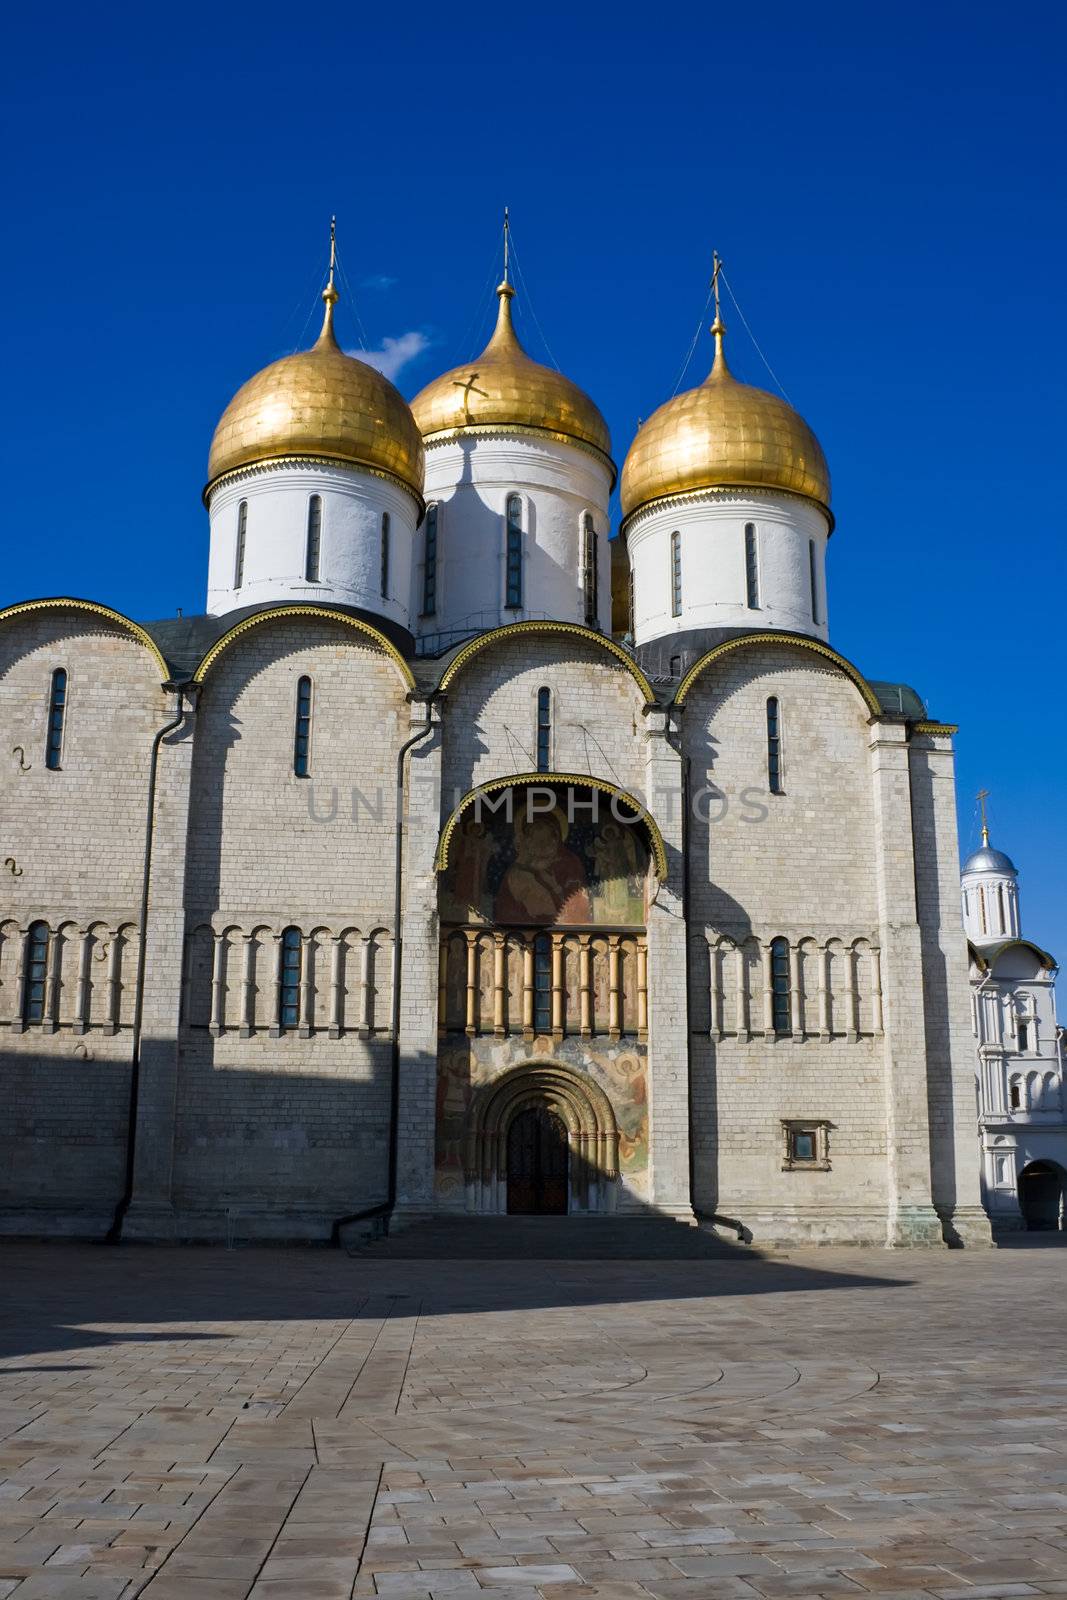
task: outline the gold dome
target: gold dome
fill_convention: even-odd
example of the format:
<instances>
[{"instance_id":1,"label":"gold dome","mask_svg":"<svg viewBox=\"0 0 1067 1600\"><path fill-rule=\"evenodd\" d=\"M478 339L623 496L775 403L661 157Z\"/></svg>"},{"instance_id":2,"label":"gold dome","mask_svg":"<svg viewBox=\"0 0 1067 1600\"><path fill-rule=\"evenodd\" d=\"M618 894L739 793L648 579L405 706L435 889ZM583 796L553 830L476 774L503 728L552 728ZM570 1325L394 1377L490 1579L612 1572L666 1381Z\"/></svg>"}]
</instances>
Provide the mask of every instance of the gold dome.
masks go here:
<instances>
[{"instance_id":1,"label":"gold dome","mask_svg":"<svg viewBox=\"0 0 1067 1600\"><path fill-rule=\"evenodd\" d=\"M208 490L223 475L245 465L286 457L323 457L359 465L399 480L421 499L424 483L424 449L409 407L399 392L379 371L340 350L333 329L333 307L338 297L332 281L322 296L327 305L322 330L312 349L278 359L248 380L231 400L215 431L209 455Z\"/></svg>"},{"instance_id":2,"label":"gold dome","mask_svg":"<svg viewBox=\"0 0 1067 1600\"><path fill-rule=\"evenodd\" d=\"M496 328L484 352L469 365L449 370L425 387L410 404L417 424L425 439L463 432L512 428L531 429L575 440L596 450L610 461L611 440L606 422L592 400L565 376L532 360L524 350L514 330L511 313L512 285L505 279L498 288L499 306Z\"/></svg>"},{"instance_id":3,"label":"gold dome","mask_svg":"<svg viewBox=\"0 0 1067 1600\"><path fill-rule=\"evenodd\" d=\"M624 518L656 499L717 486L767 488L787 491L807 497L829 511L830 475L821 447L808 425L784 400L768 392L739 382L728 369L723 349L724 326L717 316L712 328L716 343L715 364L704 383L665 402L640 428L624 462L621 483L621 507Z\"/></svg>"}]
</instances>

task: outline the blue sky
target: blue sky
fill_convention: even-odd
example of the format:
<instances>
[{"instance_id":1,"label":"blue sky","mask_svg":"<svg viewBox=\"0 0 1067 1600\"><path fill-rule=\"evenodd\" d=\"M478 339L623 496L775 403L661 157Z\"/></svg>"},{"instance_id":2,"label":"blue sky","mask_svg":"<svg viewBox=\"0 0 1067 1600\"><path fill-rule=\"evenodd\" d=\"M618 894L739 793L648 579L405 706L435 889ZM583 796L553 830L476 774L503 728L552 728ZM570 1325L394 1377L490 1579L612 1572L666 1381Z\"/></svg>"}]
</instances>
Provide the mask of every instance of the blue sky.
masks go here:
<instances>
[{"instance_id":1,"label":"blue sky","mask_svg":"<svg viewBox=\"0 0 1067 1600\"><path fill-rule=\"evenodd\" d=\"M63 591L104 600L139 618L203 609L207 524L199 499L211 429L232 392L252 371L299 343L321 279L328 215L337 211L343 257L370 347L390 352L405 393L477 350L485 337L501 207L508 202L531 305L560 366L593 394L609 420L620 462L639 420L671 393L705 301L711 248L717 246L750 327L792 401L816 428L832 466L837 521L829 567L832 642L871 676L910 680L939 718L957 721L962 844L977 842L973 792L989 787L994 837L1020 864L1026 932L1067 958L1064 775L1063 257L1064 243L1062 68L1067 30L1059 4L764 4L757 8L468 5L462 8L73 7L61 0L43 13L21 8L8 19L4 94L7 246L0 259L8 331L3 427L8 528L0 601ZM729 303L730 359L742 379L771 382ZM518 320L532 355L547 359L523 295ZM701 378L711 355L704 335L686 381ZM351 307L341 306L341 333L359 345Z\"/></svg>"}]
</instances>

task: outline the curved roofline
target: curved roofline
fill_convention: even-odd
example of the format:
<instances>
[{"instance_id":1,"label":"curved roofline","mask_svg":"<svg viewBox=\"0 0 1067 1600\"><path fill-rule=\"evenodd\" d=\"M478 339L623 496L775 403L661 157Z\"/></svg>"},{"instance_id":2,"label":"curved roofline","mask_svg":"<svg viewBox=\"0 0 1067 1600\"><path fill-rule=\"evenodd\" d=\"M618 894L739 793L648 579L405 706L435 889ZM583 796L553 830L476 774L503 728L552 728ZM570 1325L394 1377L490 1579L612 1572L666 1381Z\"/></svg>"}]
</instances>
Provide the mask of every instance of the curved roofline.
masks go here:
<instances>
[{"instance_id":1,"label":"curved roofline","mask_svg":"<svg viewBox=\"0 0 1067 1600\"><path fill-rule=\"evenodd\" d=\"M545 787L561 784L594 789L617 797L634 812L647 829L652 847L652 857L658 878L662 881L669 875L666 847L661 831L643 803L619 785L587 775L561 772L528 772L489 781L470 790L453 810L442 828L433 868L439 873L448 867L451 840L463 812L480 797L502 789L520 786Z\"/></svg>"},{"instance_id":2,"label":"curved roofline","mask_svg":"<svg viewBox=\"0 0 1067 1600\"><path fill-rule=\"evenodd\" d=\"M834 664L857 687L873 718L881 718L884 714L880 701L868 682L854 665L825 643L806 636L774 631L748 633L725 641L711 649L693 665L683 679L674 700L674 706L683 707L690 691L698 677L715 661L736 649L768 643L790 646L809 650Z\"/></svg>"},{"instance_id":3,"label":"curved roofline","mask_svg":"<svg viewBox=\"0 0 1067 1600\"><path fill-rule=\"evenodd\" d=\"M457 427L440 429L422 434L424 448L430 448L466 437L489 437L513 435L547 439L568 445L592 456L609 470L613 491L618 479L618 469L612 457L592 442L578 435L562 430L543 428L528 424L487 423L481 424L472 423Z\"/></svg>"},{"instance_id":4,"label":"curved roofline","mask_svg":"<svg viewBox=\"0 0 1067 1600\"><path fill-rule=\"evenodd\" d=\"M245 633L269 621L297 617L314 617L339 622L373 639L396 666L407 689L411 692L415 687L415 679L408 664L399 650L385 634L362 619L340 610L324 606L298 604L287 606L272 606L245 618L227 631L216 641L199 662L192 676L192 681L199 684L203 683L218 657Z\"/></svg>"},{"instance_id":5,"label":"curved roofline","mask_svg":"<svg viewBox=\"0 0 1067 1600\"><path fill-rule=\"evenodd\" d=\"M167 662L155 642L145 628L123 614L101 603L83 600L72 597L49 597L19 602L0 610L0 623L13 617L44 609L66 609L84 612L103 617L127 631L149 650L161 669L163 683L170 682L171 675Z\"/></svg>"},{"instance_id":6,"label":"curved roofline","mask_svg":"<svg viewBox=\"0 0 1067 1600\"><path fill-rule=\"evenodd\" d=\"M480 634L466 644L447 666L438 684L440 690L445 691L462 668L480 651L498 641L522 634L565 634L584 638L613 655L635 680L647 705L655 705L656 699L649 680L625 650L608 636L579 624L560 621L530 619L504 625Z\"/></svg>"},{"instance_id":7,"label":"curved roofline","mask_svg":"<svg viewBox=\"0 0 1067 1600\"><path fill-rule=\"evenodd\" d=\"M1047 970L1057 970L1058 964L1053 956L1030 940L1019 938L1011 938L989 945L984 953L973 941L968 940L968 947L974 960L984 970L988 971L993 963L1006 949L1019 947L1029 949Z\"/></svg>"},{"instance_id":8,"label":"curved roofline","mask_svg":"<svg viewBox=\"0 0 1067 1600\"><path fill-rule=\"evenodd\" d=\"M758 493L771 493L801 500L818 508L828 520L828 537L835 531L836 523L833 511L827 503L814 496L776 484L729 480L677 490L642 501L623 515L620 525L620 535L624 535L635 521L644 514L677 505L699 501L703 497L721 492L743 494L747 491Z\"/></svg>"},{"instance_id":9,"label":"curved roofline","mask_svg":"<svg viewBox=\"0 0 1067 1600\"><path fill-rule=\"evenodd\" d=\"M261 468L305 464L351 467L392 484L411 496L418 506L420 519L425 510L425 501L420 491L399 475L355 456L348 456L322 451L293 451L259 456L228 468L207 481L201 493L201 501L207 508L214 491L228 481Z\"/></svg>"}]
</instances>

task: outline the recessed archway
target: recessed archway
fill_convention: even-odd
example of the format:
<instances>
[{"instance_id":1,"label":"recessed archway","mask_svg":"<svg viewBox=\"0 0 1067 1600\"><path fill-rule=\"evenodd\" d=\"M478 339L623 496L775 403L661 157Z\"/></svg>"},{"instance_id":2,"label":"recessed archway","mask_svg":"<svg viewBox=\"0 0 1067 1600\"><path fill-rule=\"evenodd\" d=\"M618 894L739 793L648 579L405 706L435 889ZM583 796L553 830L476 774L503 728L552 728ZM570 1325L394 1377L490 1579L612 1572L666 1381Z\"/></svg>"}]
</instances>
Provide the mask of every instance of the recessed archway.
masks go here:
<instances>
[{"instance_id":1,"label":"recessed archway","mask_svg":"<svg viewBox=\"0 0 1067 1600\"><path fill-rule=\"evenodd\" d=\"M509 1211L508 1178L509 1142L514 1156L518 1147L511 1133L518 1120L533 1112L537 1118L556 1117L566 1131L567 1158L566 1211L580 1213L613 1210L618 1174L619 1135L614 1111L606 1094L589 1077L554 1061L522 1064L483 1086L474 1096L468 1114L464 1164L468 1211L500 1214ZM559 1172L548 1172L548 1178L559 1178Z\"/></svg>"},{"instance_id":2,"label":"recessed archway","mask_svg":"<svg viewBox=\"0 0 1067 1600\"><path fill-rule=\"evenodd\" d=\"M1019 1203L1028 1231L1059 1231L1064 1225L1065 1197L1067 1175L1057 1162L1038 1160L1027 1164L1019 1174L1018 1185Z\"/></svg>"}]
</instances>

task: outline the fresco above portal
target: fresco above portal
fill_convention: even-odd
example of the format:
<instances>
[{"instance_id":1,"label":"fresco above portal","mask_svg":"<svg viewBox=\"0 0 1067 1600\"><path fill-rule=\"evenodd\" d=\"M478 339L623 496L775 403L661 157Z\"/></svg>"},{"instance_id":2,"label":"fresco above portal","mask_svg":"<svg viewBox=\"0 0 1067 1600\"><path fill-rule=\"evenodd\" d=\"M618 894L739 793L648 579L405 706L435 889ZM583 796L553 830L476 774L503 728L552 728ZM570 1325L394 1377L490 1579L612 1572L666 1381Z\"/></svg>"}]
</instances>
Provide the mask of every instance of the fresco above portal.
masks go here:
<instances>
[{"instance_id":1,"label":"fresco above portal","mask_svg":"<svg viewBox=\"0 0 1067 1600\"><path fill-rule=\"evenodd\" d=\"M551 809L529 809L520 793L511 806L493 810L471 806L464 815L450 844L449 861L440 887L440 911L444 921L515 926L644 926L650 853L639 824L618 817L606 803L591 813L584 799L569 808L559 799Z\"/></svg>"}]
</instances>

